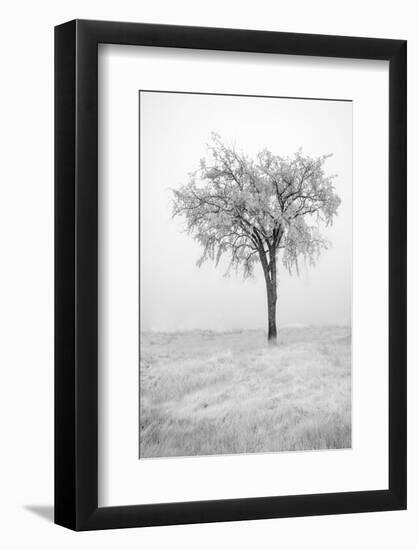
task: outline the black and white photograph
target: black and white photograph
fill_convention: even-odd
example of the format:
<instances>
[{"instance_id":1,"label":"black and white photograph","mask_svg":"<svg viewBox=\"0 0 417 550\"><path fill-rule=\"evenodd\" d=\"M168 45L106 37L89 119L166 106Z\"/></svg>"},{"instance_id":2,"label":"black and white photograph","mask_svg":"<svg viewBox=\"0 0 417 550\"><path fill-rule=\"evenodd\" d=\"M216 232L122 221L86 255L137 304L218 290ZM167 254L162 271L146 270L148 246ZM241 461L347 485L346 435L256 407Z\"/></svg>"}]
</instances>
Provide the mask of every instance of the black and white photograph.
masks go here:
<instances>
[{"instance_id":1,"label":"black and white photograph","mask_svg":"<svg viewBox=\"0 0 417 550\"><path fill-rule=\"evenodd\" d=\"M352 445L351 345L352 261L352 101L341 98L294 98L139 90L140 229L139 459L347 449Z\"/></svg>"}]
</instances>

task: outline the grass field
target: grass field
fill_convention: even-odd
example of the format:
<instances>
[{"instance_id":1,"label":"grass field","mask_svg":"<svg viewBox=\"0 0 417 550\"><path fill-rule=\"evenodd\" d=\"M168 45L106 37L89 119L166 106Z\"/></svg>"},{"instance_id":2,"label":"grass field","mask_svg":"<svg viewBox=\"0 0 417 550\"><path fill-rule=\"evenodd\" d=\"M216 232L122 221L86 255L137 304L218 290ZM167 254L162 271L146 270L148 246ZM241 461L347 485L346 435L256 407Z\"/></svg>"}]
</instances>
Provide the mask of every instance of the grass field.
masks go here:
<instances>
[{"instance_id":1,"label":"grass field","mask_svg":"<svg viewBox=\"0 0 417 550\"><path fill-rule=\"evenodd\" d=\"M179 333L143 333L141 339L140 392L140 458L159 457L350 448L351 444L351 327L302 327L280 329L277 346L268 346L263 331L240 331L225 333L198 331Z\"/></svg>"}]
</instances>

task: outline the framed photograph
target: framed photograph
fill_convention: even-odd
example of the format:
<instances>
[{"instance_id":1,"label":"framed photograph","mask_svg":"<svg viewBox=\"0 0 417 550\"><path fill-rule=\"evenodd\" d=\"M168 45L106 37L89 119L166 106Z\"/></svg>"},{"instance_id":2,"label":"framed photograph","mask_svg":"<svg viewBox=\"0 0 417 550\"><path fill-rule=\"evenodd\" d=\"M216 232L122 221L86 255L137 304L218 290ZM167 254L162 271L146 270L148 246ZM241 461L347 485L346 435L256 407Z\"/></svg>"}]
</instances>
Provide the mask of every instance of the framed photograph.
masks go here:
<instances>
[{"instance_id":1,"label":"framed photograph","mask_svg":"<svg viewBox=\"0 0 417 550\"><path fill-rule=\"evenodd\" d=\"M76 530L86 530L406 509L406 41L395 40L75 20L55 28L55 523Z\"/></svg>"}]
</instances>

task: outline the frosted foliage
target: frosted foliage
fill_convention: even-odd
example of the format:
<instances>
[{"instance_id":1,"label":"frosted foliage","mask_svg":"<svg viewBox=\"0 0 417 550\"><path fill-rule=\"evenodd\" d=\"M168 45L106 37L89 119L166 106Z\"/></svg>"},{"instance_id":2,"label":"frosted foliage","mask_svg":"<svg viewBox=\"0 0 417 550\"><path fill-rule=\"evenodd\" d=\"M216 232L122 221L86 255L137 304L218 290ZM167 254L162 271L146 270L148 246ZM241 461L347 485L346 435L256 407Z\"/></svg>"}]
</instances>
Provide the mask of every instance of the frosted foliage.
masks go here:
<instances>
[{"instance_id":1,"label":"frosted foliage","mask_svg":"<svg viewBox=\"0 0 417 550\"><path fill-rule=\"evenodd\" d=\"M334 189L334 175L326 175L324 165L330 154L314 158L303 154L301 149L291 157L282 157L264 149L253 158L222 142L221 137L213 133L207 158L201 159L199 169L190 174L188 182L174 192L173 214L184 216L188 233L202 245L203 253L198 261L199 265L208 259L216 261L216 266L224 254L230 261L227 272L242 267L245 278L251 276L256 262L260 261L266 277L276 285L275 266L278 251L282 249L282 263L290 272L295 268L298 273L298 261L301 256L313 266L321 251L330 244L320 235L319 227L331 225L341 202Z\"/></svg>"}]
</instances>

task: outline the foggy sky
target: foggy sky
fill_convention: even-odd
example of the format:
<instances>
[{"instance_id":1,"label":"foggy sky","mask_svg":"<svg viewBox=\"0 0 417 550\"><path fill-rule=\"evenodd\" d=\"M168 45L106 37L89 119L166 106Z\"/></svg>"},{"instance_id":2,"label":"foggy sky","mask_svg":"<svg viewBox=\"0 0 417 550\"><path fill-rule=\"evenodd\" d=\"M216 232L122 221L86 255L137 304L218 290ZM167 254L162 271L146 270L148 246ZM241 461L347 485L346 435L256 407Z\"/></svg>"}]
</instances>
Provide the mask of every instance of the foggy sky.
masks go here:
<instances>
[{"instance_id":1,"label":"foggy sky","mask_svg":"<svg viewBox=\"0 0 417 550\"><path fill-rule=\"evenodd\" d=\"M352 210L352 102L296 99L267 98L140 92L140 133L141 153L140 210L141 227L140 242L141 330L170 331L199 329L222 330L266 328L267 318L265 281L258 263L254 279L246 280L233 274L228 279L223 276L227 266L226 260L217 267L208 261L199 268L195 265L202 252L201 246L185 233L185 220L181 218L171 219L172 190L188 182L188 173L199 168L199 159L207 155L207 144L213 131L219 134L222 140L253 156L264 147L281 156L292 155L302 146L304 153L314 156L333 153L324 166L328 174L337 174L334 184L342 202L332 228L322 228L322 235L332 242L332 247L322 253L315 267L300 265L300 276L288 274L278 259L279 280L277 310L277 327L296 324L349 324L351 312Z\"/></svg>"}]
</instances>

